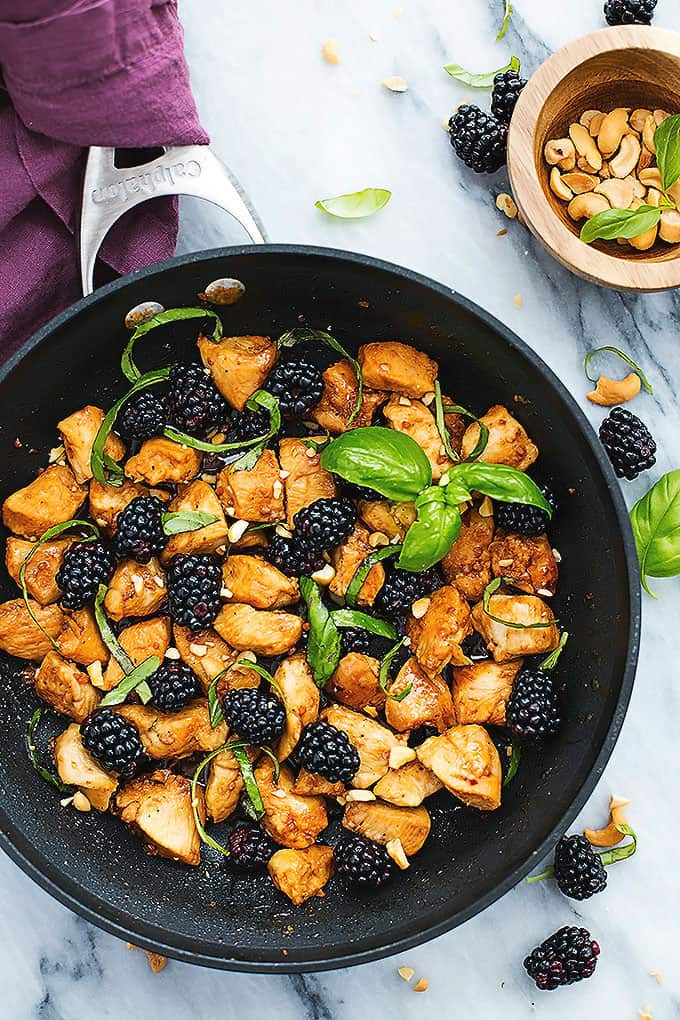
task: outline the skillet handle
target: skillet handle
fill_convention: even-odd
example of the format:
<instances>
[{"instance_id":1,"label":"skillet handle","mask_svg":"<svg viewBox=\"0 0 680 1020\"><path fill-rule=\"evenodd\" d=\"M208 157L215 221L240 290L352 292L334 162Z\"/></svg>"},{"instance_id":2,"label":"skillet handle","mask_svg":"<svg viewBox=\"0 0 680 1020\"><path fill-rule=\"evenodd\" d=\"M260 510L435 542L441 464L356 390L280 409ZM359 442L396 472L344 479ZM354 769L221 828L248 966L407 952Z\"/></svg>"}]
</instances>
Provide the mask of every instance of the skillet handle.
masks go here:
<instances>
[{"instance_id":1,"label":"skillet handle","mask_svg":"<svg viewBox=\"0 0 680 1020\"><path fill-rule=\"evenodd\" d=\"M120 169L115 166L115 149L111 147L90 147L84 179L80 227L80 267L83 292L86 296L94 290L93 278L96 256L105 237L113 225L124 213L151 198L175 195L189 195L207 200L223 209L236 219L254 243L263 243L265 239L264 229L250 209L227 168L207 145L167 147L161 156L137 167Z\"/></svg>"}]
</instances>

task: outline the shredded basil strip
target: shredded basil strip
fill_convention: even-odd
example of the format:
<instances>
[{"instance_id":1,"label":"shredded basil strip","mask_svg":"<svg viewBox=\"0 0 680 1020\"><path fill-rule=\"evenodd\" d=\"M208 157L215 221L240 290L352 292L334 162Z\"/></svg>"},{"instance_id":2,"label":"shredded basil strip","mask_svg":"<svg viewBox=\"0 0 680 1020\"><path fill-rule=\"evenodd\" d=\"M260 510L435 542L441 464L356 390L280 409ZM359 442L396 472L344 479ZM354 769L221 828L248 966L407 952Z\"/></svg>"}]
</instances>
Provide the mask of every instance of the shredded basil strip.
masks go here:
<instances>
[{"instance_id":1,"label":"shredded basil strip","mask_svg":"<svg viewBox=\"0 0 680 1020\"><path fill-rule=\"evenodd\" d=\"M198 764L191 781L191 803L195 824L200 838L203 842L227 857L231 856L229 850L213 839L206 830L201 820L198 810L197 785L202 772L216 756L226 751L233 751L237 747L246 748L246 743L242 741L236 741L223 745L210 753Z\"/></svg>"},{"instance_id":2,"label":"shredded basil strip","mask_svg":"<svg viewBox=\"0 0 680 1020\"><path fill-rule=\"evenodd\" d=\"M496 37L496 41L501 41L505 36L507 32L512 14L513 14L513 7L509 0L505 0L505 9L503 22L500 31Z\"/></svg>"},{"instance_id":3,"label":"shredded basil strip","mask_svg":"<svg viewBox=\"0 0 680 1020\"><path fill-rule=\"evenodd\" d=\"M445 421L445 415L440 384L437 379L434 384L435 400L435 416L437 428L448 457L451 461L455 462L460 460L459 456L454 450L451 443L451 439Z\"/></svg>"},{"instance_id":4,"label":"shredded basil strip","mask_svg":"<svg viewBox=\"0 0 680 1020\"><path fill-rule=\"evenodd\" d=\"M489 430L485 423L471 412L460 405L454 404L446 404L442 409L444 414L451 413L455 413L471 419L478 424L480 430L480 434L477 442L473 450L463 462L471 462L478 459L484 451L488 443L489 435Z\"/></svg>"},{"instance_id":5,"label":"shredded basil strip","mask_svg":"<svg viewBox=\"0 0 680 1020\"><path fill-rule=\"evenodd\" d=\"M526 595L532 593L524 592L515 578L504 576L494 578L486 587L483 596L483 609L486 615L495 622L499 623L509 628L521 630L546 629L556 626L559 620L555 619L551 621L528 624L523 624L503 619L492 614L489 610L490 600L493 594L497 592L500 587L505 585L515 587L521 592Z\"/></svg>"},{"instance_id":6,"label":"shredded basil strip","mask_svg":"<svg viewBox=\"0 0 680 1020\"><path fill-rule=\"evenodd\" d=\"M521 745L518 740L513 740L512 745L512 752L508 771L502 785L504 787L508 785L515 776L518 770L521 758Z\"/></svg>"},{"instance_id":7,"label":"shredded basil strip","mask_svg":"<svg viewBox=\"0 0 680 1020\"><path fill-rule=\"evenodd\" d=\"M168 378L170 367L155 370L139 377L132 386L109 410L105 416L94 440L90 461L90 466L94 477L99 483L120 486L124 479L124 473L119 464L104 452L105 443L114 426L118 414L125 403L136 393ZM109 478L105 472L110 471Z\"/></svg>"},{"instance_id":8,"label":"shredded basil strip","mask_svg":"<svg viewBox=\"0 0 680 1020\"><path fill-rule=\"evenodd\" d=\"M395 656L404 644L403 637L398 643L391 648L384 658L381 664L379 674L379 682L382 689L389 699L399 702L405 699L412 690L412 684L396 695L391 694L389 690L390 684L389 673L389 669Z\"/></svg>"},{"instance_id":9,"label":"shredded basil strip","mask_svg":"<svg viewBox=\"0 0 680 1020\"><path fill-rule=\"evenodd\" d=\"M309 628L307 647L307 659L317 685L322 688L334 672L340 659L340 634L328 609L322 599L317 584L310 578L303 575L299 580L300 591L307 606Z\"/></svg>"},{"instance_id":10,"label":"shredded basil strip","mask_svg":"<svg viewBox=\"0 0 680 1020\"><path fill-rule=\"evenodd\" d=\"M106 584L99 584L94 604L94 614L102 639L104 643L123 671L128 674L134 670L135 664L119 643L112 629L104 611L103 604L108 590Z\"/></svg>"},{"instance_id":11,"label":"shredded basil strip","mask_svg":"<svg viewBox=\"0 0 680 1020\"><path fill-rule=\"evenodd\" d=\"M222 707L217 692L217 685L220 679L231 669L231 664L218 673L212 680L208 688L207 697L208 703L210 724L213 729L220 725L224 719Z\"/></svg>"},{"instance_id":12,"label":"shredded basil strip","mask_svg":"<svg viewBox=\"0 0 680 1020\"><path fill-rule=\"evenodd\" d=\"M182 307L163 311L145 320L136 327L121 356L121 368L128 381L135 382L140 378L141 374L132 359L133 350L137 339L159 326L175 321L187 320L194 318L212 318L215 322L212 337L213 342L218 342L222 336L222 323L220 317L212 310L196 307Z\"/></svg>"},{"instance_id":13,"label":"shredded basil strip","mask_svg":"<svg viewBox=\"0 0 680 1020\"><path fill-rule=\"evenodd\" d=\"M363 383L362 370L358 361L328 332L316 330L305 327L299 327L288 331L279 338L279 347L291 347L298 343L316 340L325 344L348 360L354 369L357 381L357 398L355 406L347 422L347 427L353 423L360 411L363 401Z\"/></svg>"},{"instance_id":14,"label":"shredded basil strip","mask_svg":"<svg viewBox=\"0 0 680 1020\"><path fill-rule=\"evenodd\" d=\"M331 612L331 617L336 626L340 628L361 628L373 634L393 640L397 639L398 635L394 627L386 621L378 619L360 611L348 609L339 609Z\"/></svg>"},{"instance_id":15,"label":"shredded basil strip","mask_svg":"<svg viewBox=\"0 0 680 1020\"><path fill-rule=\"evenodd\" d=\"M253 662L248 659L239 659L232 665L251 669L267 682L272 688L285 708L285 696L280 686L271 673L266 669L258 664Z\"/></svg>"},{"instance_id":16,"label":"shredded basil strip","mask_svg":"<svg viewBox=\"0 0 680 1020\"><path fill-rule=\"evenodd\" d=\"M100 707L122 704L130 693L135 690L143 704L147 704L152 697L152 693L146 681L160 666L160 658L155 655L151 655L125 675L118 684L103 697L100 703Z\"/></svg>"},{"instance_id":17,"label":"shredded basil strip","mask_svg":"<svg viewBox=\"0 0 680 1020\"><path fill-rule=\"evenodd\" d=\"M633 369L640 379L642 384L647 392L653 396L654 391L642 369L630 358L625 353L613 346L601 346L590 351L586 356L584 360L584 372L587 379L591 382L597 383L597 378L590 375L588 369L592 358L599 353L605 351L613 353L630 367Z\"/></svg>"},{"instance_id":18,"label":"shredded basil strip","mask_svg":"<svg viewBox=\"0 0 680 1020\"><path fill-rule=\"evenodd\" d=\"M565 631L561 634L558 646L540 663L540 669L546 671L554 669L563 650L568 640L569 636L568 632Z\"/></svg>"},{"instance_id":19,"label":"shredded basil strip","mask_svg":"<svg viewBox=\"0 0 680 1020\"><path fill-rule=\"evenodd\" d=\"M255 448L234 462L238 470L250 470L257 461L267 441L277 434L281 427L281 414L278 399L267 391L258 390L247 401L246 406L249 410L256 411L264 409L269 412L270 424L268 431L261 436L250 439L227 443L220 443L216 444L193 437L171 426L166 426L163 431L164 436L182 445L207 453L219 453L240 450L249 447ZM254 461L246 467L244 462L255 453Z\"/></svg>"},{"instance_id":20,"label":"shredded basil strip","mask_svg":"<svg viewBox=\"0 0 680 1020\"><path fill-rule=\"evenodd\" d=\"M73 793L75 788L73 786L63 783L59 776L40 764L38 760L36 746L35 748L34 737L37 726L45 710L43 707L38 707L33 713L29 721L25 737L25 744L28 757L31 763L42 779L49 783L57 789L62 794L69 795Z\"/></svg>"},{"instance_id":21,"label":"shredded basil strip","mask_svg":"<svg viewBox=\"0 0 680 1020\"><path fill-rule=\"evenodd\" d=\"M211 525L217 522L218 518L211 514L201 511L180 511L176 512L164 512L160 515L164 534L168 536L195 531Z\"/></svg>"},{"instance_id":22,"label":"shredded basil strip","mask_svg":"<svg viewBox=\"0 0 680 1020\"><path fill-rule=\"evenodd\" d=\"M254 818L258 821L264 814L264 805L260 791L254 776L252 766L245 747L237 745L233 747L232 751L239 765L243 779L245 793L252 807Z\"/></svg>"},{"instance_id":23,"label":"shredded basil strip","mask_svg":"<svg viewBox=\"0 0 680 1020\"><path fill-rule=\"evenodd\" d=\"M92 535L83 541L89 541L100 537L99 529L90 522L78 519L72 519L55 525L49 528L43 533L23 560L19 573L19 582L25 607L33 623L48 640L55 651L59 650L57 643L54 639L40 623L36 617L30 605L30 599L25 574L29 563L40 547L48 541L73 528L83 528L91 531Z\"/></svg>"},{"instance_id":24,"label":"shredded basil strip","mask_svg":"<svg viewBox=\"0 0 680 1020\"><path fill-rule=\"evenodd\" d=\"M359 594L370 571L375 564L385 559L398 554L401 552L401 544L386 546L369 553L356 570L352 578L345 594L345 600L348 605L352 607L356 605Z\"/></svg>"}]
</instances>

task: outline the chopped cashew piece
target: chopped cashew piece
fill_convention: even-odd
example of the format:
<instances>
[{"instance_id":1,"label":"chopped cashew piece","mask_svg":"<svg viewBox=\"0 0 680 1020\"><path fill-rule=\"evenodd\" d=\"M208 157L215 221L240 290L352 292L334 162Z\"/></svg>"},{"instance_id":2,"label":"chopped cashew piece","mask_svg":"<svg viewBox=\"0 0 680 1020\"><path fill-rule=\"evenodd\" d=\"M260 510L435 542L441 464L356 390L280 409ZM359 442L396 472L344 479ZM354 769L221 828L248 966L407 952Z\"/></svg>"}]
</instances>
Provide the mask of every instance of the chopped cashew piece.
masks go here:
<instances>
[{"instance_id":1,"label":"chopped cashew piece","mask_svg":"<svg viewBox=\"0 0 680 1020\"><path fill-rule=\"evenodd\" d=\"M608 848L615 846L626 837L618 830L617 825L627 825L628 821L623 809L631 803L630 800L612 795L610 799L610 819L607 826L600 830L584 829L584 835L588 842L595 846Z\"/></svg>"}]
</instances>

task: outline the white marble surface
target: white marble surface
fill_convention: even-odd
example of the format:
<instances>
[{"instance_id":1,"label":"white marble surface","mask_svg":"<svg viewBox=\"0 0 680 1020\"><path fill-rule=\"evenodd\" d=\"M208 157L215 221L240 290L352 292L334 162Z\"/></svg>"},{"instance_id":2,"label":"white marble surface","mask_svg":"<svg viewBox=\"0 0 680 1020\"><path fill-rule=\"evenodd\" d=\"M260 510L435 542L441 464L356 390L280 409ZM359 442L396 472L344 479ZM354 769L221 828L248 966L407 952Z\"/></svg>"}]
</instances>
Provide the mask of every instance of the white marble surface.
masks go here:
<instances>
[{"instance_id":1,"label":"white marble surface","mask_svg":"<svg viewBox=\"0 0 680 1020\"><path fill-rule=\"evenodd\" d=\"M581 367L584 351L594 344L615 343L631 351L655 383L655 397L641 397L635 408L653 429L662 451L651 479L680 463L676 394L680 381L680 301L677 296L629 297L602 291L579 281L553 262L516 223L502 239L494 235L505 223L492 201L505 179L476 180L453 157L440 122L469 94L440 70L446 59L488 71L516 52L529 72L553 49L602 23L600 0L515 0L515 14L505 43L494 43L503 0L404 0L400 13L398 0L235 0L183 0L187 50L199 106L217 152L230 164L261 214L272 240L316 243L364 251L428 273L484 305L513 328L550 363L578 396L586 392ZM637 857L611 871L608 891L581 906L561 896L551 884L517 888L465 926L400 958L317 976L253 977L207 971L172 962L159 977L149 972L144 956L75 917L31 883L5 858L0 859L2 1014L10 1020L122 1020L205 1020L275 1016L280 1020L443 1016L517 1020L535 1015L550 1020L596 1017L634 1018L647 1006L656 1020L680 1017L678 874L677 753L680 702L675 674L679 657L680 581L658 582L659 603L645 598L641 664L627 723L605 775L578 822L600 825L611 790L633 798L631 817L641 837ZM553 994L537 993L521 971L522 952L562 924L584 922L600 940L604 949L594 980ZM373 220L351 223L335 222L313 208L315 199L370 185L392 188L393 202ZM235 230L208 207L185 207L181 247L196 248L242 239ZM396 964L408 964L431 981L428 993L417 995L396 976ZM658 23L680 30L680 8L675 0L660 0ZM339 43L341 62L336 68L321 61L320 45L329 36ZM379 83L393 73L407 78L409 92L390 94ZM649 485L650 477L625 486L630 504ZM654 969L666 977L662 986L649 973ZM588 407L593 424L603 415Z\"/></svg>"}]
</instances>

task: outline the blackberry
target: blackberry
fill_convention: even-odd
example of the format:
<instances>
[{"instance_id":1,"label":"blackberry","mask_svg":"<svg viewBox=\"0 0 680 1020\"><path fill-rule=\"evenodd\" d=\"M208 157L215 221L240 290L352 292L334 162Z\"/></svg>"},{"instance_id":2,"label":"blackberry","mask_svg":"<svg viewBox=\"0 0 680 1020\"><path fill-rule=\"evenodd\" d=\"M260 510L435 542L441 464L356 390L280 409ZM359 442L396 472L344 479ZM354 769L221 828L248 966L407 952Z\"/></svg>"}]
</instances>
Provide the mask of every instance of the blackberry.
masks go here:
<instances>
[{"instance_id":1,"label":"blackberry","mask_svg":"<svg viewBox=\"0 0 680 1020\"><path fill-rule=\"evenodd\" d=\"M501 123L493 116L485 113L475 105L462 105L451 118L449 122L449 137L451 145L460 159L469 167L477 173L493 173L502 167L506 161L507 125Z\"/></svg>"},{"instance_id":2,"label":"blackberry","mask_svg":"<svg viewBox=\"0 0 680 1020\"><path fill-rule=\"evenodd\" d=\"M353 652L364 654L370 654L372 643L371 636L369 632L361 628L343 628L341 631L341 656L343 657Z\"/></svg>"},{"instance_id":3,"label":"blackberry","mask_svg":"<svg viewBox=\"0 0 680 1020\"><path fill-rule=\"evenodd\" d=\"M166 415L166 408L165 401L149 390L143 390L125 403L116 420L116 429L125 439L142 441L160 434L165 423Z\"/></svg>"},{"instance_id":4,"label":"blackberry","mask_svg":"<svg viewBox=\"0 0 680 1020\"><path fill-rule=\"evenodd\" d=\"M148 563L151 557L161 552L167 541L162 524L162 514L165 506L157 496L135 497L121 512L117 517L114 541L114 552L118 559L130 558L140 563Z\"/></svg>"},{"instance_id":5,"label":"blackberry","mask_svg":"<svg viewBox=\"0 0 680 1020\"><path fill-rule=\"evenodd\" d=\"M547 512L539 507L525 504L496 501L494 505L494 518L497 526L526 536L537 536L546 532L551 520ZM558 505L556 497L548 486L541 486L541 490L547 501L553 509L553 517Z\"/></svg>"},{"instance_id":6,"label":"blackberry","mask_svg":"<svg viewBox=\"0 0 680 1020\"><path fill-rule=\"evenodd\" d=\"M268 413L264 411L252 411L248 407L234 416L229 423L226 442L244 442L264 436L269 431L270 421Z\"/></svg>"},{"instance_id":7,"label":"blackberry","mask_svg":"<svg viewBox=\"0 0 680 1020\"><path fill-rule=\"evenodd\" d=\"M197 363L180 363L172 366L169 376L168 409L172 422L177 428L192 434L205 434L210 428L221 424L227 416L227 406L206 369Z\"/></svg>"},{"instance_id":8,"label":"blackberry","mask_svg":"<svg viewBox=\"0 0 680 1020\"><path fill-rule=\"evenodd\" d=\"M233 829L228 838L228 846L231 862L239 868L245 870L254 870L265 866L279 847L257 825L243 823L238 825Z\"/></svg>"},{"instance_id":9,"label":"blackberry","mask_svg":"<svg viewBox=\"0 0 680 1020\"><path fill-rule=\"evenodd\" d=\"M652 467L656 462L656 444L650 432L642 421L625 408L615 407L600 425L599 436L613 466L617 477L633 481L642 472Z\"/></svg>"},{"instance_id":10,"label":"blackberry","mask_svg":"<svg viewBox=\"0 0 680 1020\"><path fill-rule=\"evenodd\" d=\"M394 864L383 847L359 835L343 836L334 849L334 857L338 873L360 886L378 888L390 880L394 873Z\"/></svg>"},{"instance_id":11,"label":"blackberry","mask_svg":"<svg viewBox=\"0 0 680 1020\"><path fill-rule=\"evenodd\" d=\"M551 673L536 667L527 666L522 668L515 679L506 709L506 725L514 737L540 738L554 735L559 728L561 721L559 702Z\"/></svg>"},{"instance_id":12,"label":"blackberry","mask_svg":"<svg viewBox=\"0 0 680 1020\"><path fill-rule=\"evenodd\" d=\"M94 601L99 585L107 582L113 570L114 562L111 552L99 541L84 541L75 543L66 550L61 566L56 575L56 582L62 592L61 601L64 607L71 610L77 610Z\"/></svg>"},{"instance_id":13,"label":"blackberry","mask_svg":"<svg viewBox=\"0 0 680 1020\"><path fill-rule=\"evenodd\" d=\"M553 990L561 986L571 984L590 977L594 971L601 948L586 929L572 926L564 926L535 948L525 959L523 965L528 974L535 982L538 989L545 990Z\"/></svg>"},{"instance_id":14,"label":"blackberry","mask_svg":"<svg viewBox=\"0 0 680 1020\"><path fill-rule=\"evenodd\" d=\"M268 544L267 553L270 562L289 577L304 575L309 576L318 570L323 569L325 562L321 550L294 539L288 539L275 533Z\"/></svg>"},{"instance_id":15,"label":"blackberry","mask_svg":"<svg viewBox=\"0 0 680 1020\"><path fill-rule=\"evenodd\" d=\"M104 770L117 772L125 776L132 774L143 757L144 751L137 727L110 708L106 707L94 711L81 726L81 737L83 745Z\"/></svg>"},{"instance_id":16,"label":"blackberry","mask_svg":"<svg viewBox=\"0 0 680 1020\"><path fill-rule=\"evenodd\" d=\"M310 410L320 399L323 389L323 381L321 373L315 365L303 357L277 362L266 382L264 388L279 400L281 412L285 417L300 417Z\"/></svg>"},{"instance_id":17,"label":"blackberry","mask_svg":"<svg viewBox=\"0 0 680 1020\"><path fill-rule=\"evenodd\" d=\"M326 499L321 498L297 512L294 518L295 534L306 544L325 551L341 544L351 532L356 522L357 513L352 501L346 498Z\"/></svg>"},{"instance_id":18,"label":"blackberry","mask_svg":"<svg viewBox=\"0 0 680 1020\"><path fill-rule=\"evenodd\" d=\"M147 681L152 692L151 704L165 712L172 712L182 708L199 695L200 691L200 684L197 676L187 664L179 660L164 660L158 668Z\"/></svg>"},{"instance_id":19,"label":"blackberry","mask_svg":"<svg viewBox=\"0 0 680 1020\"><path fill-rule=\"evenodd\" d=\"M358 752L345 732L324 721L309 723L303 730L298 749L298 757L302 765L310 772L318 773L332 783L349 783L359 769L360 761Z\"/></svg>"},{"instance_id":20,"label":"blackberry","mask_svg":"<svg viewBox=\"0 0 680 1020\"><path fill-rule=\"evenodd\" d=\"M249 743L258 746L271 743L281 736L285 725L286 717L285 709L281 702L272 694L265 693L257 689L245 689L229 690L222 700L224 716L230 727L241 737Z\"/></svg>"},{"instance_id":21,"label":"blackberry","mask_svg":"<svg viewBox=\"0 0 680 1020\"><path fill-rule=\"evenodd\" d=\"M437 570L433 568L418 572L412 572L394 568L387 575L384 583L375 600L375 607L380 614L391 620L395 620L400 616L409 612L413 603L419 599L430 595L442 584Z\"/></svg>"},{"instance_id":22,"label":"blackberry","mask_svg":"<svg viewBox=\"0 0 680 1020\"><path fill-rule=\"evenodd\" d=\"M210 625L218 615L221 605L222 574L220 564L215 556L208 554L195 554L189 555L177 554L170 562L167 574L168 600L169 613L175 622L192 630L199 630Z\"/></svg>"},{"instance_id":23,"label":"blackberry","mask_svg":"<svg viewBox=\"0 0 680 1020\"><path fill-rule=\"evenodd\" d=\"M516 70L509 70L495 75L491 103L491 111L498 121L504 124L509 124L519 96L527 83L526 79L522 78Z\"/></svg>"},{"instance_id":24,"label":"blackberry","mask_svg":"<svg viewBox=\"0 0 680 1020\"><path fill-rule=\"evenodd\" d=\"M461 649L464 655L465 655L474 662L490 659L491 656L485 641L478 632L474 631L465 638L461 644Z\"/></svg>"},{"instance_id":25,"label":"blackberry","mask_svg":"<svg viewBox=\"0 0 680 1020\"><path fill-rule=\"evenodd\" d=\"M556 846L554 867L556 880L561 893L576 900L585 900L604 890L607 883L607 876L605 868L599 856L593 850L592 846L584 836L577 834L561 837Z\"/></svg>"},{"instance_id":26,"label":"blackberry","mask_svg":"<svg viewBox=\"0 0 680 1020\"><path fill-rule=\"evenodd\" d=\"M629 25L650 25L653 19L658 0L607 0L604 6L604 14L607 22L610 26Z\"/></svg>"},{"instance_id":27,"label":"blackberry","mask_svg":"<svg viewBox=\"0 0 680 1020\"><path fill-rule=\"evenodd\" d=\"M338 475L333 475L337 485L342 488L345 495L352 499L368 501L384 501L385 497L372 488L353 483L347 482Z\"/></svg>"}]
</instances>

